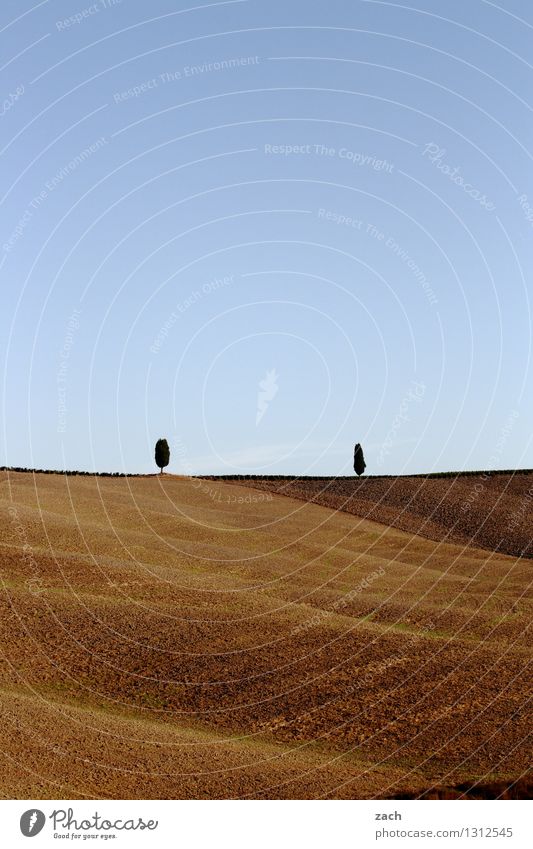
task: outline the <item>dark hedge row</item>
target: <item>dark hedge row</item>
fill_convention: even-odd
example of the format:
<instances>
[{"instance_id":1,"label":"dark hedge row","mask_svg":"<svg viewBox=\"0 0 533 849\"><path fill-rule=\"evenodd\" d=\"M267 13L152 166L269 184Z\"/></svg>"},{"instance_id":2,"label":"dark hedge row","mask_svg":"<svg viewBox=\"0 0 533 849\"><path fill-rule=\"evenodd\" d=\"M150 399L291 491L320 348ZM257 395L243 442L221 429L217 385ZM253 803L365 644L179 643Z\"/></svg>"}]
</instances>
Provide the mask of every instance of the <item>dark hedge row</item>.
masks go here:
<instances>
[{"instance_id":1,"label":"dark hedge row","mask_svg":"<svg viewBox=\"0 0 533 849\"><path fill-rule=\"evenodd\" d=\"M438 478L474 477L484 475L488 476L497 475L512 475L516 474L527 475L533 474L533 469L488 470L449 472L438 472L425 474L401 475L363 475L360 479L376 479L404 477L425 479ZM192 477L208 480L232 481L243 480L263 480L267 481L284 480L288 481L309 480L327 481L332 480L356 480L355 475L346 476L276 475L256 475L229 474L225 475L197 475ZM68 476L122 477L146 477L146 475L115 472L97 472L66 470L34 469L22 467L11 467L1 466L0 471L7 472L17 472L41 474L56 474Z\"/></svg>"},{"instance_id":2,"label":"dark hedge row","mask_svg":"<svg viewBox=\"0 0 533 849\"><path fill-rule=\"evenodd\" d=\"M108 477L136 477L140 475L133 475L125 473L113 472L92 472L86 471L64 470L34 469L22 467L4 467L0 467L0 471L9 472L18 472L38 474L55 474L67 476L85 476Z\"/></svg>"},{"instance_id":3,"label":"dark hedge row","mask_svg":"<svg viewBox=\"0 0 533 849\"><path fill-rule=\"evenodd\" d=\"M512 475L517 474L526 475L533 474L533 469L508 470L480 470L472 471L424 473L407 475L362 475L360 479L391 479L399 477L404 477L426 479L438 478L475 477L483 475L489 476L496 475ZM327 481L332 480L356 480L355 475L345 476L318 476L304 475L300 476L288 475L247 475L229 474L227 475L207 475L195 476L203 479L227 481L242 480L263 480L267 481L284 480L288 481L309 480Z\"/></svg>"}]
</instances>

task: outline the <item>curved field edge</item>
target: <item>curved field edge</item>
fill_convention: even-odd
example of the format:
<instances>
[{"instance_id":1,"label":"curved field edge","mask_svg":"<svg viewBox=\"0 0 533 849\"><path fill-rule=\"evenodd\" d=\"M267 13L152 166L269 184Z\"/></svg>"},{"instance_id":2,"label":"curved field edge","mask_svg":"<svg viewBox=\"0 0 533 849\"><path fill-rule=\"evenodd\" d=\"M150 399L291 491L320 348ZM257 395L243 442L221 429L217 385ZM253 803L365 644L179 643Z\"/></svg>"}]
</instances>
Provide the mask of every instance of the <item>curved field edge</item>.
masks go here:
<instances>
[{"instance_id":1,"label":"curved field edge","mask_svg":"<svg viewBox=\"0 0 533 849\"><path fill-rule=\"evenodd\" d=\"M496 551L515 556L531 558L533 554L533 475L531 470L515 471L452 473L419 476L318 478L293 478L257 477L246 480L247 486L317 504L385 524L437 541L451 542ZM242 484L240 478L224 478Z\"/></svg>"},{"instance_id":2,"label":"curved field edge","mask_svg":"<svg viewBox=\"0 0 533 849\"><path fill-rule=\"evenodd\" d=\"M0 708L4 729L0 793L12 798L371 798L491 781L513 783L530 762L527 663L530 651L527 633L532 611L529 564L522 559L430 540L370 521L233 483L212 482L200 488L197 481L166 476L111 479L15 474L0 478L0 574L2 585L0 624Z\"/></svg>"}]
</instances>

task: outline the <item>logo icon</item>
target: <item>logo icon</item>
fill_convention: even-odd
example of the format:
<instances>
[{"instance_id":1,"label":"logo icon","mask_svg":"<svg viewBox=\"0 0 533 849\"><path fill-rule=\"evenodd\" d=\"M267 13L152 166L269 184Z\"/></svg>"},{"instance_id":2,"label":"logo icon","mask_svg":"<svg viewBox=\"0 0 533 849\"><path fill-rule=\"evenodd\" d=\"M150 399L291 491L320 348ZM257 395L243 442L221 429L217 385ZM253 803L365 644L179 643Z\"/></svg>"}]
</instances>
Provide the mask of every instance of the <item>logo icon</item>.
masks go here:
<instances>
[{"instance_id":1,"label":"logo icon","mask_svg":"<svg viewBox=\"0 0 533 849\"><path fill-rule=\"evenodd\" d=\"M41 811L37 809L30 809L23 813L20 819L20 828L23 835L27 837L32 837L37 835L41 831L45 824L46 820L45 814Z\"/></svg>"},{"instance_id":2,"label":"logo icon","mask_svg":"<svg viewBox=\"0 0 533 849\"><path fill-rule=\"evenodd\" d=\"M260 422L267 410L270 403L277 394L279 387L277 383L278 377L275 369L266 372L265 378L259 382L259 390L257 400L256 427Z\"/></svg>"}]
</instances>

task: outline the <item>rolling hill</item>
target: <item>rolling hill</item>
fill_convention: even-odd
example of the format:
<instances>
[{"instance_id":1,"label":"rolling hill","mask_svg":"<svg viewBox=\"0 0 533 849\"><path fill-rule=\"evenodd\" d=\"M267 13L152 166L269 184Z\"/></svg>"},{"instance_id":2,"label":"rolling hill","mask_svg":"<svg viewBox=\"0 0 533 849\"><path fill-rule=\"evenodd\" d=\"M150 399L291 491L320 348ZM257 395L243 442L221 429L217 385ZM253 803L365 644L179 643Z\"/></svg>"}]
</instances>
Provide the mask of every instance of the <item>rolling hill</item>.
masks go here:
<instances>
[{"instance_id":1,"label":"rolling hill","mask_svg":"<svg viewBox=\"0 0 533 849\"><path fill-rule=\"evenodd\" d=\"M500 783L503 787L526 775L530 761L528 683L531 565L528 559L452 541L434 540L397 526L378 510L372 520L309 501L309 493L290 497L249 484L159 476L110 478L0 472L1 617L0 714L4 730L0 793L5 798L367 798L422 794L430 788Z\"/></svg>"}]
</instances>

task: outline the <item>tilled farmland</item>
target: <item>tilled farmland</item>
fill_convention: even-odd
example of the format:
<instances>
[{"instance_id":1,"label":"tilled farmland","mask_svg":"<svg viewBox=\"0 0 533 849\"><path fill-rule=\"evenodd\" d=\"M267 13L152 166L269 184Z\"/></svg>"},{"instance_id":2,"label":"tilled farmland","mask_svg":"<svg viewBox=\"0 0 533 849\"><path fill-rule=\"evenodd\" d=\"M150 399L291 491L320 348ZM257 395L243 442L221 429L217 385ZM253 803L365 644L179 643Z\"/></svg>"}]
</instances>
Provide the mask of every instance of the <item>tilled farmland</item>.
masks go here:
<instances>
[{"instance_id":1,"label":"tilled farmland","mask_svg":"<svg viewBox=\"0 0 533 849\"><path fill-rule=\"evenodd\" d=\"M171 477L106 478L2 472L0 476L2 611L1 616L0 713L4 730L0 792L6 798L365 798L421 795L437 788L520 786L530 764L529 649L531 563L527 559L453 541L431 540L413 532L317 504L242 484Z\"/></svg>"},{"instance_id":2,"label":"tilled farmland","mask_svg":"<svg viewBox=\"0 0 533 849\"><path fill-rule=\"evenodd\" d=\"M379 522L438 541L447 541L484 548L518 556L533 557L533 471L527 470L512 473L484 472L452 475L345 478L270 478L250 477L245 483L256 488L319 504L334 509Z\"/></svg>"}]
</instances>

